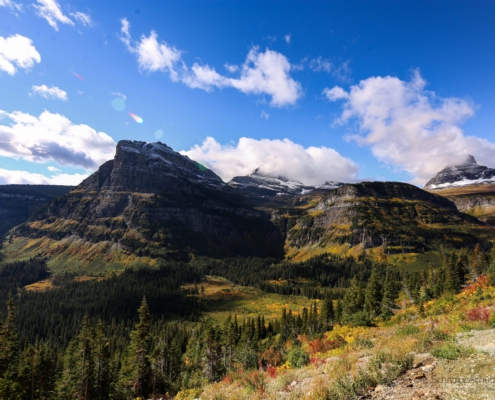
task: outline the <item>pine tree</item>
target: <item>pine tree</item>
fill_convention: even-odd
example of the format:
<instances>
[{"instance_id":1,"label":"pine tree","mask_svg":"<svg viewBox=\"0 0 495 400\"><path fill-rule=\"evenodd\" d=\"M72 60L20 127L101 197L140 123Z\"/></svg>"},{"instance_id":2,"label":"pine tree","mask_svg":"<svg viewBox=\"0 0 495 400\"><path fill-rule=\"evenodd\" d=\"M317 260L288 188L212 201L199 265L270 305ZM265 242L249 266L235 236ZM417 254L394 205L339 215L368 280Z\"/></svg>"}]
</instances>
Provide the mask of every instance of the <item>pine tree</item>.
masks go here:
<instances>
[{"instance_id":1,"label":"pine tree","mask_svg":"<svg viewBox=\"0 0 495 400\"><path fill-rule=\"evenodd\" d=\"M21 355L21 359L19 367L19 375L21 384L21 398L24 400L48 400L54 398L56 368L52 350L48 343L44 342L38 342L33 345L27 344Z\"/></svg>"},{"instance_id":2,"label":"pine tree","mask_svg":"<svg viewBox=\"0 0 495 400\"><path fill-rule=\"evenodd\" d=\"M383 287L382 309L381 312L382 317L386 318L393 315L393 311L396 307L395 300L397 297L398 293L395 281L394 281L391 270L387 268L385 280Z\"/></svg>"},{"instance_id":3,"label":"pine tree","mask_svg":"<svg viewBox=\"0 0 495 400\"><path fill-rule=\"evenodd\" d=\"M321 308L320 313L320 328L321 332L325 332L330 329L335 317L334 313L333 302L328 296L323 299Z\"/></svg>"},{"instance_id":4,"label":"pine tree","mask_svg":"<svg viewBox=\"0 0 495 400\"><path fill-rule=\"evenodd\" d=\"M150 312L145 298L144 297L138 310L139 320L131 334L131 338L130 343L126 350L122 364L118 384L118 390L120 395L124 398L147 397L151 391L151 371L147 353L149 342L150 318L151 320Z\"/></svg>"},{"instance_id":5,"label":"pine tree","mask_svg":"<svg viewBox=\"0 0 495 400\"><path fill-rule=\"evenodd\" d=\"M13 298L9 292L9 298L7 304L7 317L0 331L0 398L3 400L18 400L20 393L20 389L18 373L18 364L20 353L17 331L15 324L16 316Z\"/></svg>"},{"instance_id":6,"label":"pine tree","mask_svg":"<svg viewBox=\"0 0 495 400\"><path fill-rule=\"evenodd\" d=\"M370 278L366 287L365 296L364 307L364 311L368 314L370 318L375 318L379 314L381 310L382 290L379 273L375 265L372 270Z\"/></svg>"},{"instance_id":7,"label":"pine tree","mask_svg":"<svg viewBox=\"0 0 495 400\"><path fill-rule=\"evenodd\" d=\"M64 366L61 379L58 386L58 398L67 400L77 398L77 399L86 400L92 399L95 394L95 385L93 347L93 343L94 331L87 313L84 317L80 333L70 342L64 357Z\"/></svg>"},{"instance_id":8,"label":"pine tree","mask_svg":"<svg viewBox=\"0 0 495 400\"><path fill-rule=\"evenodd\" d=\"M345 295L342 302L342 314L341 318L343 324L351 323L352 315L362 310L364 297L363 296L361 286L356 276L351 279L350 286L346 291Z\"/></svg>"},{"instance_id":9,"label":"pine tree","mask_svg":"<svg viewBox=\"0 0 495 400\"><path fill-rule=\"evenodd\" d=\"M105 334L103 322L99 320L94 331L93 344L93 351L94 379L95 385L93 398L96 400L103 400L109 398L113 379L110 361L110 356L108 339Z\"/></svg>"}]
</instances>

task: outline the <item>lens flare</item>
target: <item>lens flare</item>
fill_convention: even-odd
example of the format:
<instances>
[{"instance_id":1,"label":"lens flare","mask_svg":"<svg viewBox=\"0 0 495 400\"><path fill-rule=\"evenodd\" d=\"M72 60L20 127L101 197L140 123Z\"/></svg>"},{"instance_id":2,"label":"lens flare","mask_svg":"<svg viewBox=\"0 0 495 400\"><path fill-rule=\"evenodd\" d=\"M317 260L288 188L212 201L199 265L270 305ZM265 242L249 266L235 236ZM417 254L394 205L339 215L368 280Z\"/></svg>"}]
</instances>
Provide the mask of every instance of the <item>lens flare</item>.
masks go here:
<instances>
[{"instance_id":1,"label":"lens flare","mask_svg":"<svg viewBox=\"0 0 495 400\"><path fill-rule=\"evenodd\" d=\"M75 76L79 79L83 81L85 81L85 79L80 75L75 72L72 72L74 76Z\"/></svg>"},{"instance_id":2,"label":"lens flare","mask_svg":"<svg viewBox=\"0 0 495 400\"><path fill-rule=\"evenodd\" d=\"M155 132L155 137L158 139L162 138L164 133L163 130L159 129Z\"/></svg>"},{"instance_id":3,"label":"lens flare","mask_svg":"<svg viewBox=\"0 0 495 400\"><path fill-rule=\"evenodd\" d=\"M125 103L123 99L119 98L114 98L111 103L114 110L119 111L124 111L125 109Z\"/></svg>"},{"instance_id":4,"label":"lens flare","mask_svg":"<svg viewBox=\"0 0 495 400\"><path fill-rule=\"evenodd\" d=\"M128 113L132 119L134 119L137 123L142 124L144 121L141 117L137 115L130 112L128 112Z\"/></svg>"}]
</instances>

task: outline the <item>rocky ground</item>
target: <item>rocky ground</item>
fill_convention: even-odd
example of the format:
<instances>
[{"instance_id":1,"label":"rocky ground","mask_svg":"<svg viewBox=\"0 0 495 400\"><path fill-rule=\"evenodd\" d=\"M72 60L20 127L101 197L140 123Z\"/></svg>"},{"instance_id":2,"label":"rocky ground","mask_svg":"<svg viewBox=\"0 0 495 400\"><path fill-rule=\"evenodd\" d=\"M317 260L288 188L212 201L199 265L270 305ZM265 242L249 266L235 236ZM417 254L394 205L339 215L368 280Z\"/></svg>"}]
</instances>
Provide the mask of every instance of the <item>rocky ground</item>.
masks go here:
<instances>
[{"instance_id":1,"label":"rocky ground","mask_svg":"<svg viewBox=\"0 0 495 400\"><path fill-rule=\"evenodd\" d=\"M455 360L440 360L433 357L429 354L416 354L413 369L411 369L388 386L379 385L370 393L362 397L376 400L387 399L403 400L430 399L460 400L495 399L495 329L480 331L474 331L458 334L457 341L460 345L473 347L478 351L468 357Z\"/></svg>"}]
</instances>

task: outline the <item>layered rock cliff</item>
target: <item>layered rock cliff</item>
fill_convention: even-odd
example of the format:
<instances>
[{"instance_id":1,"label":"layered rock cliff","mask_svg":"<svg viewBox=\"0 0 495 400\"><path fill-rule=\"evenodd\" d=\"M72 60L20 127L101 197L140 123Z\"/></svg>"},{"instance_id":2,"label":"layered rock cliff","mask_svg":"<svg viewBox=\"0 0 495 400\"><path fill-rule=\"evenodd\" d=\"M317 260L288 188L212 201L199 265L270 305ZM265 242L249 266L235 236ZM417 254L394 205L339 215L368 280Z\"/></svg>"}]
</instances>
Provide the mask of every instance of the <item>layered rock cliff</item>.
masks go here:
<instances>
[{"instance_id":1,"label":"layered rock cliff","mask_svg":"<svg viewBox=\"0 0 495 400\"><path fill-rule=\"evenodd\" d=\"M69 250L75 240L81 245L100 244L99 252L111 258L113 249L137 256L186 258L193 254L213 256L252 255L281 255L282 244L275 228L265 213L244 206L215 173L163 144L132 141L120 141L117 146L115 158L105 163L93 174L68 194L58 199L25 224L15 230L15 236L33 239L46 238L62 242L57 251L78 253L77 249Z\"/></svg>"}]
</instances>

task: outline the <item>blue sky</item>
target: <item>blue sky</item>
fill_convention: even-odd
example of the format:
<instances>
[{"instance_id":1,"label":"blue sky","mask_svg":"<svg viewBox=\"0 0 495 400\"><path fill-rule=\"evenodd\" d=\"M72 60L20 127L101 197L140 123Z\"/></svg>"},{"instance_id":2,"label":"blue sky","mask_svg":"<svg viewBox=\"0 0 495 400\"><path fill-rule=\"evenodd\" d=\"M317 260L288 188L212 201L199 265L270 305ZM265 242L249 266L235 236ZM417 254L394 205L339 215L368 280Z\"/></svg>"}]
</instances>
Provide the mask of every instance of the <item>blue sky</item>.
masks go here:
<instances>
[{"instance_id":1,"label":"blue sky","mask_svg":"<svg viewBox=\"0 0 495 400\"><path fill-rule=\"evenodd\" d=\"M495 3L486 1L352 1L341 2L253 1L72 1L38 0L33 2L0 0L0 183L77 183L113 154L116 141L125 139L161 141L212 168L226 180L259 167L265 172L315 184L328 180L353 181L361 179L396 180L422 184L442 167L459 162L468 154L473 154L480 163L495 167ZM143 123L137 123L128 113L142 117Z\"/></svg>"}]
</instances>

